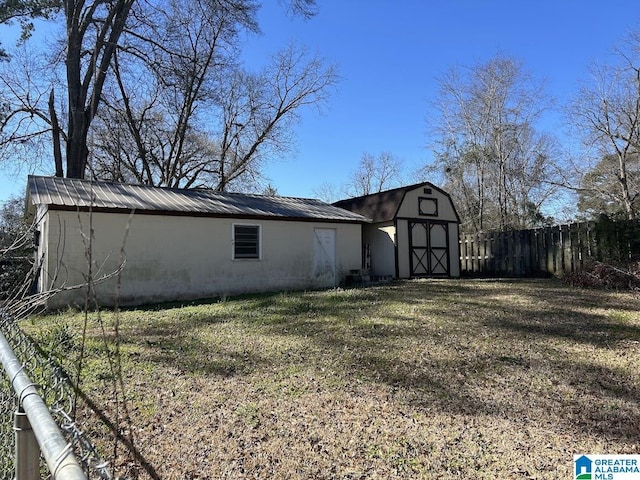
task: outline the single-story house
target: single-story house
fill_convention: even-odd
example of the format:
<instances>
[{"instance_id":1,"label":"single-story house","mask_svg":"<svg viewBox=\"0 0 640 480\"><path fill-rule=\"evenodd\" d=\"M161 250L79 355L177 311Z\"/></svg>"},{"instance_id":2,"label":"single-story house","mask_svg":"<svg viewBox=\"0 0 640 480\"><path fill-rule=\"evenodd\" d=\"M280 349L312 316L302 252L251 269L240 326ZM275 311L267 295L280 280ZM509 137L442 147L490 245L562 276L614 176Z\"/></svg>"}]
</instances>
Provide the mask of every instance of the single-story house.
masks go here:
<instances>
[{"instance_id":1,"label":"single-story house","mask_svg":"<svg viewBox=\"0 0 640 480\"><path fill-rule=\"evenodd\" d=\"M88 278L101 279L94 287L97 303L104 306L143 304L164 301L188 300L253 292L331 287L339 285L350 271L362 268L362 226L370 221L365 216L313 199L221 193L208 190L186 190L52 177L29 176L27 191L28 212L37 222L38 237L37 258L41 267L37 284L39 292L62 289L49 300L46 307L55 308L84 303L87 287L67 289L86 284Z\"/></svg>"},{"instance_id":2,"label":"single-story house","mask_svg":"<svg viewBox=\"0 0 640 480\"><path fill-rule=\"evenodd\" d=\"M422 183L340 201L332 205L361 215L370 219L371 223L363 223L364 265L371 275L398 278L437 277L458 277L460 273L459 234L459 217L451 198L447 193L429 182Z\"/></svg>"}]
</instances>

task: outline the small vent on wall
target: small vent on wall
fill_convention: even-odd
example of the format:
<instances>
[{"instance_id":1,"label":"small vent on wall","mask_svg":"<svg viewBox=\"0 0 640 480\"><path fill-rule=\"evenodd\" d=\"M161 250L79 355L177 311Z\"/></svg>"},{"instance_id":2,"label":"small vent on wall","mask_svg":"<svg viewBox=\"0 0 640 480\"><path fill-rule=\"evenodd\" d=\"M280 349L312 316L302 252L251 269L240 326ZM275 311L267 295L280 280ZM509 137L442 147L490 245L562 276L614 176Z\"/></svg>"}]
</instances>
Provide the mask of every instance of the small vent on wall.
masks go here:
<instances>
[{"instance_id":1,"label":"small vent on wall","mask_svg":"<svg viewBox=\"0 0 640 480\"><path fill-rule=\"evenodd\" d=\"M430 188L424 188L424 194L432 194L432 189Z\"/></svg>"}]
</instances>

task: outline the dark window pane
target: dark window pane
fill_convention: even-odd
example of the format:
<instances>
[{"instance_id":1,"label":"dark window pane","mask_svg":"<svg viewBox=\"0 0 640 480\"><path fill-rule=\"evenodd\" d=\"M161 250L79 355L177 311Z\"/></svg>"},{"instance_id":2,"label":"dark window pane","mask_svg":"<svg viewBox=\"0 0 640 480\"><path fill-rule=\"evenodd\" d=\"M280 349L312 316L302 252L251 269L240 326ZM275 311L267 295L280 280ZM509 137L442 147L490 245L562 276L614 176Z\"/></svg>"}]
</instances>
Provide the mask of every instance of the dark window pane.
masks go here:
<instances>
[{"instance_id":1,"label":"dark window pane","mask_svg":"<svg viewBox=\"0 0 640 480\"><path fill-rule=\"evenodd\" d=\"M234 225L234 258L259 258L259 226Z\"/></svg>"}]
</instances>

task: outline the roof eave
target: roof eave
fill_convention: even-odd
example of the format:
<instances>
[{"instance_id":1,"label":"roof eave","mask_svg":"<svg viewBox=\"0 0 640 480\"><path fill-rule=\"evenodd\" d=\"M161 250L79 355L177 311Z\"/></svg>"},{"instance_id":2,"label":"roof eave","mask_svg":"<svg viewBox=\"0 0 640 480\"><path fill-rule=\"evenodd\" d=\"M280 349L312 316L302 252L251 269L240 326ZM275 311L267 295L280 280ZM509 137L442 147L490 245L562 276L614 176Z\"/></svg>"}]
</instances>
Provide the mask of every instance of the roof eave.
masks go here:
<instances>
[{"instance_id":1,"label":"roof eave","mask_svg":"<svg viewBox=\"0 0 640 480\"><path fill-rule=\"evenodd\" d=\"M231 213L187 211L163 210L152 210L108 207L76 206L49 204L47 206L49 210L56 211L85 212L101 213L124 214L129 214L134 213L138 215L161 216L189 217L202 218L235 218L257 220L274 220L325 223L347 223L360 224L371 223L371 220L365 217L357 218L320 217L306 216L289 216Z\"/></svg>"}]
</instances>

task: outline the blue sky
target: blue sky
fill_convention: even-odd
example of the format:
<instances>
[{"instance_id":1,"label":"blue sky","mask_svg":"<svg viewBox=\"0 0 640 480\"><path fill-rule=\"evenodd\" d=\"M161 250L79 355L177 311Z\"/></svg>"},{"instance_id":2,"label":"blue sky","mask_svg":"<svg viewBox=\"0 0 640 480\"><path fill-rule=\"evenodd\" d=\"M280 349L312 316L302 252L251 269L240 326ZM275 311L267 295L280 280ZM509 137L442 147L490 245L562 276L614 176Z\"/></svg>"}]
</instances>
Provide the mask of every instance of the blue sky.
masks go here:
<instances>
[{"instance_id":1,"label":"blue sky","mask_svg":"<svg viewBox=\"0 0 640 480\"><path fill-rule=\"evenodd\" d=\"M548 93L555 97L559 105L576 92L578 84L585 76L591 63L607 61L614 47L632 30L640 30L640 4L635 0L582 1L570 0L507 1L499 0L318 0L319 14L309 20L283 15L285 0L266 0L258 16L262 33L248 41L245 56L247 66L259 68L270 54L292 42L301 43L337 65L341 80L323 115L311 110L303 112L301 123L295 128L296 148L286 159L272 162L265 173L281 195L311 197L322 183L339 185L347 181L365 151L374 154L389 152L402 159L408 173L433 159L427 147L426 121L438 91L437 78L453 66L471 66L488 60L499 53L517 58L534 77L546 81ZM17 176L0 172L0 200L23 190L26 171ZM562 133L560 123L548 127ZM561 144L571 140L560 137Z\"/></svg>"},{"instance_id":2,"label":"blue sky","mask_svg":"<svg viewBox=\"0 0 640 480\"><path fill-rule=\"evenodd\" d=\"M471 66L488 60L499 53L518 58L533 76L545 81L549 92L560 104L576 92L578 83L588 72L589 65L595 61L606 61L615 45L630 31L640 25L640 5L635 1L614 0L610 2L562 0L549 1L455 0L432 2L416 0L319 0L320 12L313 20L283 18L276 1L261 10L260 20L263 32L257 45L250 45L255 58L292 40L305 44L337 63L342 79L327 112L321 116L311 113L305 116L297 130L298 150L288 161L272 163L268 173L281 195L313 196L313 190L323 182L341 184L356 167L363 152L378 154L386 150L404 160L408 173L433 159L427 147L427 118L438 91L437 78L454 66ZM562 125L549 125L558 132Z\"/></svg>"}]
</instances>

